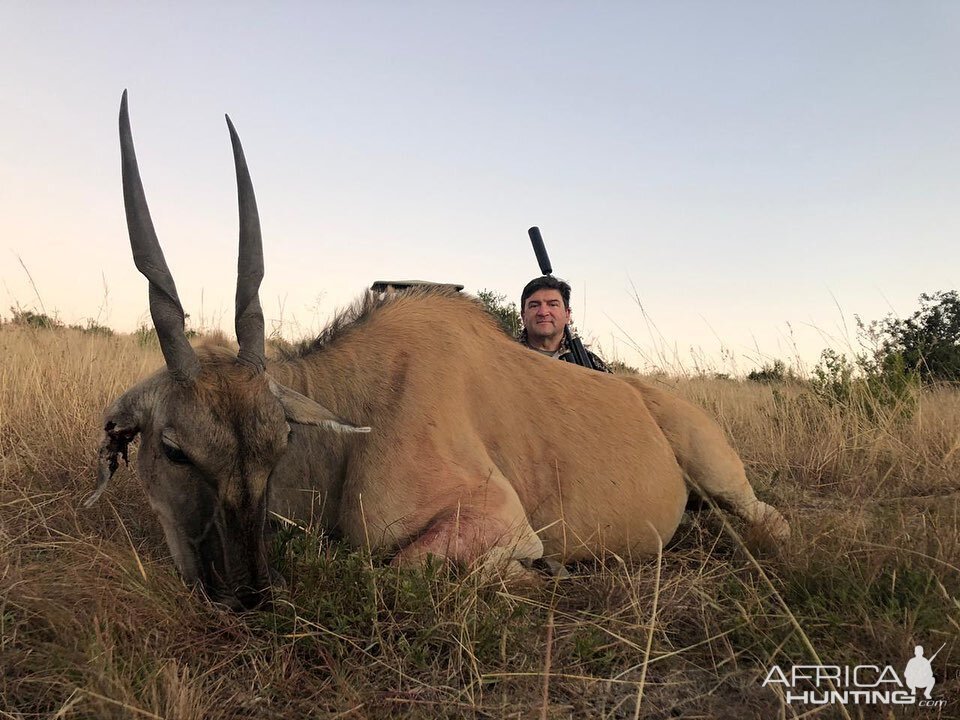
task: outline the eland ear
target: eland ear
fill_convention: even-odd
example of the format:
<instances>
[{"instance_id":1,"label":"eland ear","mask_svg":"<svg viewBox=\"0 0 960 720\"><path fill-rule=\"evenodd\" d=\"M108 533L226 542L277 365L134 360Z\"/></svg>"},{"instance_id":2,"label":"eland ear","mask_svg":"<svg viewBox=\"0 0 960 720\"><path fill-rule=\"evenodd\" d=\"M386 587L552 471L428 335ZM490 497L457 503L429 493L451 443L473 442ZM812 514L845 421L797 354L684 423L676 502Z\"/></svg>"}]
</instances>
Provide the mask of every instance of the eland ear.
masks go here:
<instances>
[{"instance_id":1,"label":"eland ear","mask_svg":"<svg viewBox=\"0 0 960 720\"><path fill-rule=\"evenodd\" d=\"M83 501L82 507L91 508L105 490L111 478L119 466L119 457L128 463L128 446L141 431L140 414L134 411L129 392L116 400L105 414L103 430L98 451L98 477L95 491Z\"/></svg>"},{"instance_id":2,"label":"eland ear","mask_svg":"<svg viewBox=\"0 0 960 720\"><path fill-rule=\"evenodd\" d=\"M287 420L294 423L328 428L337 432L362 433L370 432L371 428L356 426L337 416L315 401L293 390L270 379L269 384L270 390L278 399L284 409L285 415Z\"/></svg>"}]
</instances>

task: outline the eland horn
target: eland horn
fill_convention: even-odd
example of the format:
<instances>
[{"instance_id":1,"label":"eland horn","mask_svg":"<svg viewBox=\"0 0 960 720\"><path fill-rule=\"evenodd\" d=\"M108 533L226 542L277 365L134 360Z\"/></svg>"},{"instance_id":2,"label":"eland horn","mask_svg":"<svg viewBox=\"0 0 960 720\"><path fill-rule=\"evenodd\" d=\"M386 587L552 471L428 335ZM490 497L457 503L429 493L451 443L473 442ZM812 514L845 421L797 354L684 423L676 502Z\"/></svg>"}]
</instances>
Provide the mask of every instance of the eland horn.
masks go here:
<instances>
[{"instance_id":1,"label":"eland horn","mask_svg":"<svg viewBox=\"0 0 960 720\"><path fill-rule=\"evenodd\" d=\"M235 328L239 346L238 360L262 372L265 366L264 318L258 295L264 271L261 229L256 200L240 139L230 118L226 116L233 149L237 180L239 212L239 243L235 317Z\"/></svg>"},{"instance_id":2,"label":"eland horn","mask_svg":"<svg viewBox=\"0 0 960 720\"><path fill-rule=\"evenodd\" d=\"M149 280L149 303L151 313L167 368L175 380L186 383L192 381L199 372L199 361L184 332L184 312L178 296L174 280L168 268L151 219L143 188L132 139L127 102L127 90L122 94L119 121L124 202L131 245L136 267Z\"/></svg>"}]
</instances>

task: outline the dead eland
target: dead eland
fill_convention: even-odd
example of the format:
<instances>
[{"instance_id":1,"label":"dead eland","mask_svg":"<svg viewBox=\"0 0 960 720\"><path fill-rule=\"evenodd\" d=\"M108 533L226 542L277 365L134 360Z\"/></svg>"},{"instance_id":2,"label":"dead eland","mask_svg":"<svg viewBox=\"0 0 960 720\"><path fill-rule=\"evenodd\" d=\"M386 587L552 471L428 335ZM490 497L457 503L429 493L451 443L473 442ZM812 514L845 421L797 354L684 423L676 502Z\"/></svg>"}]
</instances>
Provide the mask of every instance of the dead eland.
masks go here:
<instances>
[{"instance_id":1,"label":"dead eland","mask_svg":"<svg viewBox=\"0 0 960 720\"><path fill-rule=\"evenodd\" d=\"M692 485L780 540L790 531L779 511L756 498L739 459L717 424L696 407L636 378L598 373L532 353L504 334L476 300L446 291L413 291L363 299L296 358L268 361L258 292L263 273L261 230L252 183L238 135L227 117L236 166L240 222L235 324L239 353L220 347L192 348L184 332L184 313L151 220L135 156L125 91L119 109L124 202L134 262L149 281L149 303L166 365L116 399L106 411L99 453L99 481L88 505L102 493L132 441L139 437L138 472L177 566L187 584L200 583L211 599L239 609L258 606L271 586L264 533L268 511L336 533L351 544L389 551L397 564L420 563L430 555L487 570L521 571L520 561L545 557L564 562L615 553L653 553L676 532Z\"/></svg>"}]
</instances>

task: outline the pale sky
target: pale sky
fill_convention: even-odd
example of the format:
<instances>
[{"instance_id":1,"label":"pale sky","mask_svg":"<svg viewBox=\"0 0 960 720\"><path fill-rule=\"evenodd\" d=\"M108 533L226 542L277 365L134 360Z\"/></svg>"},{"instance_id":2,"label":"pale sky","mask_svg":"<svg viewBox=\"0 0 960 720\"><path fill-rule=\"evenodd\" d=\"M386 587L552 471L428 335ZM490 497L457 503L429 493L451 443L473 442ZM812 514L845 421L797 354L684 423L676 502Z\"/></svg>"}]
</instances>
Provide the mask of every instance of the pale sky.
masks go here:
<instances>
[{"instance_id":1,"label":"pale sky","mask_svg":"<svg viewBox=\"0 0 960 720\"><path fill-rule=\"evenodd\" d=\"M268 321L294 338L319 329L330 314L375 280L417 278L464 284L471 293L486 288L514 297L538 270L525 230L540 225L555 269L574 289L574 320L606 353L642 367L659 362L743 373L776 356L814 363L822 348L855 345L854 313L868 319L913 313L920 293L956 289L960 277L960 2L228 2L222 3L0 2L0 315L11 305L42 309L18 257L32 274L45 310L70 323L93 317L123 331L148 321L146 282L132 264L122 205L116 120L121 92L128 87L133 131L151 212L186 310L194 319L232 331L237 229L235 180L224 113L229 113L242 137L260 205L267 267L260 295Z\"/></svg>"}]
</instances>

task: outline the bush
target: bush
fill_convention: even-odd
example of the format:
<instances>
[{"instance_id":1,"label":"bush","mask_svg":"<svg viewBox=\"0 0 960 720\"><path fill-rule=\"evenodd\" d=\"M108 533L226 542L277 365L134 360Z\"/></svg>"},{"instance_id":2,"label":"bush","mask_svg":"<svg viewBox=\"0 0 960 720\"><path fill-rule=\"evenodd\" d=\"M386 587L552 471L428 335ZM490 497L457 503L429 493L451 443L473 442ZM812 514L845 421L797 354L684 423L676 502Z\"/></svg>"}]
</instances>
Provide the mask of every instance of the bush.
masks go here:
<instances>
[{"instance_id":1,"label":"bush","mask_svg":"<svg viewBox=\"0 0 960 720\"><path fill-rule=\"evenodd\" d=\"M894 353L881 356L879 360L866 354L861 354L851 361L843 354L831 349L822 351L819 364L814 368L810 384L815 394L828 404L857 408L870 418L877 418L882 412L891 410L911 413L916 404L917 396L915 391L920 385L919 376L908 368L898 354Z\"/></svg>"},{"instance_id":2,"label":"bush","mask_svg":"<svg viewBox=\"0 0 960 720\"><path fill-rule=\"evenodd\" d=\"M516 304L512 302L507 303L507 296L484 288L477 293L478 298L484 306L496 319L505 332L514 337L518 337L522 327L521 315Z\"/></svg>"},{"instance_id":3,"label":"bush","mask_svg":"<svg viewBox=\"0 0 960 720\"><path fill-rule=\"evenodd\" d=\"M768 383L783 382L787 380L795 379L793 371L786 368L785 363L781 360L777 359L771 364L765 364L758 370L751 371L747 376L747 380L755 382Z\"/></svg>"},{"instance_id":4,"label":"bush","mask_svg":"<svg viewBox=\"0 0 960 720\"><path fill-rule=\"evenodd\" d=\"M133 333L140 347L159 347L159 340L155 328L148 326L142 322Z\"/></svg>"},{"instance_id":5,"label":"bush","mask_svg":"<svg viewBox=\"0 0 960 720\"><path fill-rule=\"evenodd\" d=\"M110 328L97 322L92 319L88 319L84 325L74 324L67 326L73 330L77 330L84 333L95 334L108 337L114 335L114 331Z\"/></svg>"},{"instance_id":6,"label":"bush","mask_svg":"<svg viewBox=\"0 0 960 720\"><path fill-rule=\"evenodd\" d=\"M615 374L632 375L638 375L640 372L638 368L634 367L619 359L613 359L615 360L606 361L606 365L611 372Z\"/></svg>"},{"instance_id":7,"label":"bush","mask_svg":"<svg viewBox=\"0 0 960 720\"><path fill-rule=\"evenodd\" d=\"M134 336L141 347L159 347L159 341L155 327L142 322L133 333ZM201 336L201 332L189 327L190 316L187 312L184 316L185 329L184 334L188 340L192 340Z\"/></svg>"},{"instance_id":8,"label":"bush","mask_svg":"<svg viewBox=\"0 0 960 720\"><path fill-rule=\"evenodd\" d=\"M875 321L866 326L858 319L862 332L875 344L874 363L882 373L891 373L918 377L924 383L947 381L960 382L960 296L955 290L921 295L919 299L921 307L907 319L898 319L891 316L879 321Z\"/></svg>"},{"instance_id":9,"label":"bush","mask_svg":"<svg viewBox=\"0 0 960 720\"><path fill-rule=\"evenodd\" d=\"M38 313L32 310L23 309L19 307L10 307L13 316L10 324L39 329L52 329L62 327L62 323L59 320L44 313Z\"/></svg>"},{"instance_id":10,"label":"bush","mask_svg":"<svg viewBox=\"0 0 960 720\"><path fill-rule=\"evenodd\" d=\"M816 395L830 404L845 404L849 403L854 394L854 383L855 365L848 360L846 356L832 349L826 349L821 352L820 361L812 372L811 385Z\"/></svg>"}]
</instances>

